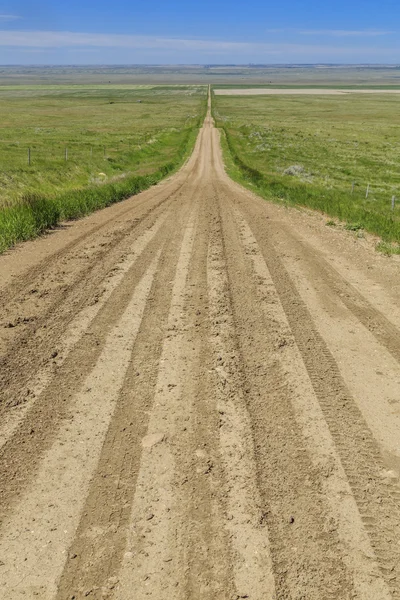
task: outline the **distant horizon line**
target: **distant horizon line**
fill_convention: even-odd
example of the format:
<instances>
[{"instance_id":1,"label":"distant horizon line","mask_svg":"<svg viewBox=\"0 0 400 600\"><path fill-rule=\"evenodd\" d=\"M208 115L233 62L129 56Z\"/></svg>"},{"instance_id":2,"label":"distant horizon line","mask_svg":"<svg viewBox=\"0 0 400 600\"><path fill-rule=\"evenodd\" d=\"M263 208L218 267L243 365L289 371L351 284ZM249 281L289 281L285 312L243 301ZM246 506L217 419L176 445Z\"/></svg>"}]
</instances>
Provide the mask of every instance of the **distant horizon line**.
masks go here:
<instances>
[{"instance_id":1,"label":"distant horizon line","mask_svg":"<svg viewBox=\"0 0 400 600\"><path fill-rule=\"evenodd\" d=\"M299 67L377 67L400 68L400 63L328 63L315 62L317 63L164 63L96 63L78 64L52 63L34 64L14 63L0 64L0 68L28 67L31 68L54 67L74 67L78 68L95 67L156 67L162 68L171 67L189 68L193 67L200 68L231 68L235 67L244 68L261 68L288 67L288 68Z\"/></svg>"}]
</instances>

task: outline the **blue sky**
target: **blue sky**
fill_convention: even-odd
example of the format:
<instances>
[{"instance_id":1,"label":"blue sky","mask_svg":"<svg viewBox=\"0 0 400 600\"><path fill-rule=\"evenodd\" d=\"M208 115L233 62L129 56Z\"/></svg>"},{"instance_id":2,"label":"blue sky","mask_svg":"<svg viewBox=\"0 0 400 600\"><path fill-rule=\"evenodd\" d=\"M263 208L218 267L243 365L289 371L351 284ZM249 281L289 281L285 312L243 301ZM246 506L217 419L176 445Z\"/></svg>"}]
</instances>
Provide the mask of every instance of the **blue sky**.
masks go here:
<instances>
[{"instance_id":1,"label":"blue sky","mask_svg":"<svg viewBox=\"0 0 400 600\"><path fill-rule=\"evenodd\" d=\"M30 0L0 0L0 64L130 64L279 63L400 63L400 0L335 0L329 3L322 0L249 0L245 1L209 0L186 2L178 0L95 0L77 0L40 2L34 3Z\"/></svg>"}]
</instances>

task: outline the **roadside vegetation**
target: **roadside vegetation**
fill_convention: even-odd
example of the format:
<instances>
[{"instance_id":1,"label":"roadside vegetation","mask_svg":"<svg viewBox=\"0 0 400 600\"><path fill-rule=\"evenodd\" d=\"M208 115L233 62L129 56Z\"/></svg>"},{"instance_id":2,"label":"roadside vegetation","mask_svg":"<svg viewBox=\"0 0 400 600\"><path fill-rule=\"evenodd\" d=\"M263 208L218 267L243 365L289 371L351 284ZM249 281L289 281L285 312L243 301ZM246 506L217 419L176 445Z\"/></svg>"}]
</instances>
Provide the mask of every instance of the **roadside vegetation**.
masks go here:
<instances>
[{"instance_id":1,"label":"roadside vegetation","mask_svg":"<svg viewBox=\"0 0 400 600\"><path fill-rule=\"evenodd\" d=\"M192 150L199 127L205 114L207 93L206 87L186 86L175 87L133 86L26 86L14 87L0 87L0 252L19 241L32 238L63 220L76 218L130 196L156 183L179 167Z\"/></svg>"},{"instance_id":2,"label":"roadside vegetation","mask_svg":"<svg viewBox=\"0 0 400 600\"><path fill-rule=\"evenodd\" d=\"M283 203L300 205L321 211L343 223L359 235L365 230L378 235L383 239L380 248L387 253L397 252L400 239L400 97L393 95L352 95L350 96L214 96L213 103L216 122L223 132L223 145L231 176L268 198ZM397 197L392 211L392 196Z\"/></svg>"}]
</instances>

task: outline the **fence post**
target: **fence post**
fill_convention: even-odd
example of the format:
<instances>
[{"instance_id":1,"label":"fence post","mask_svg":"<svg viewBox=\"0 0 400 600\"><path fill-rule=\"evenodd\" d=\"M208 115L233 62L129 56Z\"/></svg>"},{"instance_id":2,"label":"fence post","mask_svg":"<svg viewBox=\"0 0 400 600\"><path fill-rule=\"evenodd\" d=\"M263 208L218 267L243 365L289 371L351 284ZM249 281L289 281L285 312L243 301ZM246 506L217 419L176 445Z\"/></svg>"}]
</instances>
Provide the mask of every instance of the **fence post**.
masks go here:
<instances>
[{"instance_id":1,"label":"fence post","mask_svg":"<svg viewBox=\"0 0 400 600\"><path fill-rule=\"evenodd\" d=\"M353 195L354 191L355 183L353 181L352 186L351 194L352 193Z\"/></svg>"},{"instance_id":2,"label":"fence post","mask_svg":"<svg viewBox=\"0 0 400 600\"><path fill-rule=\"evenodd\" d=\"M368 198L369 194L370 184L367 185L366 195L366 199Z\"/></svg>"},{"instance_id":3,"label":"fence post","mask_svg":"<svg viewBox=\"0 0 400 600\"><path fill-rule=\"evenodd\" d=\"M393 195L392 197L391 204L391 208L393 212L395 208L395 204L396 196Z\"/></svg>"},{"instance_id":4,"label":"fence post","mask_svg":"<svg viewBox=\"0 0 400 600\"><path fill-rule=\"evenodd\" d=\"M68 147L65 147L65 162L69 161L68 160Z\"/></svg>"},{"instance_id":5,"label":"fence post","mask_svg":"<svg viewBox=\"0 0 400 600\"><path fill-rule=\"evenodd\" d=\"M93 148L91 145L90 150L90 156L92 159L93 155Z\"/></svg>"},{"instance_id":6,"label":"fence post","mask_svg":"<svg viewBox=\"0 0 400 600\"><path fill-rule=\"evenodd\" d=\"M30 167L31 163L31 149L29 146L28 151L28 164Z\"/></svg>"}]
</instances>

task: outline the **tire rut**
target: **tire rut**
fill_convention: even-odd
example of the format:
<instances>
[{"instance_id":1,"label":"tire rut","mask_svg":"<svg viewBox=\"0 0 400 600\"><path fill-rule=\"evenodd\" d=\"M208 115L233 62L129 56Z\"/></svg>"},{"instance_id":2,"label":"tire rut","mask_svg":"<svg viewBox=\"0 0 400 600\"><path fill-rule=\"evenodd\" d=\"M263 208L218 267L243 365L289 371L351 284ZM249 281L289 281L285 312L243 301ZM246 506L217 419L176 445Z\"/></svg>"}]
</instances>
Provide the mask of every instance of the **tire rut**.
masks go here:
<instances>
[{"instance_id":1,"label":"tire rut","mask_svg":"<svg viewBox=\"0 0 400 600\"><path fill-rule=\"evenodd\" d=\"M32 480L43 453L49 446L56 435L60 423L69 416L69 405L73 396L80 388L87 373L93 369L103 348L109 328L117 322L120 314L125 308L129 301L133 290L145 271L157 250L162 246L173 230L175 218L172 213L161 231L147 246L126 274L123 280L112 293L109 299L76 345L71 353L61 365L41 395L37 398L13 436L6 442L0 452L0 523L4 515L5 508L12 506L12 498L21 494L21 490Z\"/></svg>"},{"instance_id":2,"label":"tire rut","mask_svg":"<svg viewBox=\"0 0 400 600\"><path fill-rule=\"evenodd\" d=\"M129 254L124 254L120 262L116 263L106 280L101 294L96 297L96 302L83 308L67 326L64 332L63 339L57 343L57 355L54 360L45 364L27 384L29 392L24 402L18 404L18 411L6 412L3 406L3 421L0 427L0 447L2 447L24 417L26 413L36 400L43 392L55 374L60 368L81 338L85 335L92 322L106 304L115 290L160 229L168 215L167 211L150 227L145 230L130 246Z\"/></svg>"},{"instance_id":3,"label":"tire rut","mask_svg":"<svg viewBox=\"0 0 400 600\"><path fill-rule=\"evenodd\" d=\"M202 208L199 217L192 261L188 274L187 293L187 316L189 340L192 347L193 372L198 375L185 381L185 396L194 398L192 413L187 425L189 432L187 448L182 448L181 455L180 487L181 491L182 521L184 547L185 583L184 597L196 600L230 600L235 596L229 534L226 528L221 526L225 521L225 492L222 483L224 477L219 446L219 416L216 404L215 388L211 376L214 366L210 351L210 338L209 297L207 288L208 252L210 225L214 217L215 194L208 185L202 192Z\"/></svg>"},{"instance_id":4,"label":"tire rut","mask_svg":"<svg viewBox=\"0 0 400 600\"><path fill-rule=\"evenodd\" d=\"M74 280L68 284L64 283L50 294L50 302L46 299L44 305L33 309L23 318L27 321L21 334L17 333L7 348L7 353L0 358L2 401L1 408L19 405L24 399L23 389L27 387L27 383L32 372L36 372L40 365L47 361L57 346L57 341L71 320L89 302L96 302L101 289L101 285L105 278L126 253L131 243L130 234L139 235L161 216L151 209L146 215L126 231L120 233L108 248L91 258L86 266L78 267L74 275ZM24 306L24 300L20 299L16 306L17 314L26 314L27 310ZM16 382L13 374L18 368L20 376ZM161 213L169 208L168 204L161 208ZM29 306L32 301L30 293L27 302ZM39 310L39 313L32 317L33 310ZM58 281L59 277L53 274L53 281ZM65 277L61 272L61 280L65 282ZM50 272L47 277L52 278Z\"/></svg>"},{"instance_id":5,"label":"tire rut","mask_svg":"<svg viewBox=\"0 0 400 600\"><path fill-rule=\"evenodd\" d=\"M400 364L400 331L376 308L360 293L356 289L352 284L344 279L333 266L332 266L322 257L316 254L307 242L298 240L286 227L282 227L280 235L284 235L286 239L290 239L290 243L302 256L312 270L312 276L314 280L323 282L323 285L329 288L332 296L336 296L363 325L366 329L372 333L379 343L385 347Z\"/></svg>"},{"instance_id":6,"label":"tire rut","mask_svg":"<svg viewBox=\"0 0 400 600\"><path fill-rule=\"evenodd\" d=\"M17 514L2 526L2 546L0 553L6 557L4 568L8 574L8 586L3 588L3 597L7 598L12 589L15 598L37 595L46 598L53 595L60 570L67 556L64 552L53 555L53 544L59 546L66 543L73 533L82 508L82 497L90 479L124 376L151 288L161 251L160 249L153 258L136 287L120 318L108 334L103 350L94 367L73 399L70 418L65 420L59 430L57 438L44 456L34 481L20 500L24 507L23 519ZM36 537L32 540L30 529L33 523ZM16 530L19 534L15 548L13 542ZM28 571L21 581L21 569ZM21 554L21 544L25 546Z\"/></svg>"},{"instance_id":7,"label":"tire rut","mask_svg":"<svg viewBox=\"0 0 400 600\"><path fill-rule=\"evenodd\" d=\"M117 578L126 547L129 521L140 463L141 441L145 436L154 396L164 334L171 300L172 286L184 229L188 219L188 206L179 216L180 222L176 232L166 241L153 287L149 298L125 379L105 440L97 468L93 477L77 531L69 552L75 559L67 561L58 586L57 597L61 599L74 596L78 599L89 593L94 598L104 598Z\"/></svg>"},{"instance_id":8,"label":"tire rut","mask_svg":"<svg viewBox=\"0 0 400 600\"><path fill-rule=\"evenodd\" d=\"M8 288L9 293L0 294L4 327L1 338L3 347L0 357L1 376L0 389L2 396L0 410L23 403L25 396L30 393L25 389L31 372L36 372L54 351L63 328L88 301L96 302L101 289L101 284L107 274L126 252L131 242L130 236L140 235L161 213L177 202L183 193L183 188L198 178L201 171L201 154L199 150L204 133L201 129L194 153L177 177L178 187L174 179L167 187L167 195L164 187L158 192L149 190L143 193L135 204L107 221L103 226L111 225L111 233L97 240L96 249L84 247L76 254L76 243L61 250L20 279L22 285ZM120 216L125 216L130 212L136 217L132 220L122 220L122 227L118 226ZM18 369L20 373L18 380L19 389L14 390L16 382L12 375ZM142 214L136 215L140 206L146 208ZM176 187L169 194L168 189L172 185ZM43 290L43 282L47 282ZM162 195L161 201L156 200Z\"/></svg>"},{"instance_id":9,"label":"tire rut","mask_svg":"<svg viewBox=\"0 0 400 600\"><path fill-rule=\"evenodd\" d=\"M291 389L296 418L301 427L307 445L320 474L321 488L329 503L332 516L332 525L338 532L342 545L343 559L351 574L359 598L374 600L378 598L391 598L390 593L382 578L372 547L335 446L297 345L266 264L256 240L243 216L233 207L235 220L238 224L242 243L248 256L249 269L253 271L257 284L258 296L266 311L275 321L277 325L279 355L279 360L285 368L285 374Z\"/></svg>"},{"instance_id":10,"label":"tire rut","mask_svg":"<svg viewBox=\"0 0 400 600\"><path fill-rule=\"evenodd\" d=\"M16 383L25 387L30 373L35 372L40 364L47 360L57 346L57 340L62 334L65 327L71 320L89 301L96 302L103 280L127 251L131 242L130 235L139 235L159 218L160 214L169 208L168 202L164 206L162 202L155 209L151 209L126 230L117 234L111 245L88 259L84 253L83 257L86 264L81 265L80 257L70 257L73 281L68 282L64 265L58 267L58 274L48 273L46 277L55 282L56 288L45 292L45 300L40 299L38 305L31 294L24 298L19 298L15 306L13 322L18 314L17 324L22 318L23 332L17 333L7 346L7 352L0 359L2 400L2 406L15 406L23 400L20 388L15 389ZM13 381L12 374L18 368L21 374L17 382ZM35 289L41 289L41 283L37 282ZM72 267L77 262L79 267L72 270ZM10 316L6 319L10 323Z\"/></svg>"},{"instance_id":11,"label":"tire rut","mask_svg":"<svg viewBox=\"0 0 400 600\"><path fill-rule=\"evenodd\" d=\"M219 417L219 431L220 449L223 465L224 516L225 528L229 532L233 580L235 584L237 598L252 598L256 600L274 600L276 595L271 553L268 535L258 483L250 418L247 410L245 398L245 381L232 310L232 297L227 274L227 263L224 246L222 242L221 218L215 201L214 217L210 225L210 239L208 253L208 288L211 324L210 343L213 360L212 379L209 394L216 397L216 407ZM217 195L214 191L214 196L217 201Z\"/></svg>"},{"instance_id":12,"label":"tire rut","mask_svg":"<svg viewBox=\"0 0 400 600\"><path fill-rule=\"evenodd\" d=\"M308 311L276 251L267 227L264 222L262 231L258 220L243 202L239 202L241 210L246 216L267 265L294 336L339 455L380 568L385 581L394 598L400 598L400 548L396 540L400 539L400 490L391 480L387 478L385 464L378 445L351 395L348 391L335 361L326 344L316 329Z\"/></svg>"},{"instance_id":13,"label":"tire rut","mask_svg":"<svg viewBox=\"0 0 400 600\"><path fill-rule=\"evenodd\" d=\"M147 434L142 441L142 454L130 519L127 547L116 588L115 597L120 600L130 597L130 590L135 589L137 598L182 598L183 557L180 551L183 545L181 528L179 494L175 477L179 477L180 451L183 438L188 436L187 428L184 424L190 418L191 404L183 395L184 378L191 375L191 365L186 357L186 351L190 353L190 349L187 345L185 309L185 293L195 234L196 218L193 213L184 235L173 286L171 303L162 350L152 411L149 417Z\"/></svg>"},{"instance_id":14,"label":"tire rut","mask_svg":"<svg viewBox=\"0 0 400 600\"><path fill-rule=\"evenodd\" d=\"M251 419L257 468L258 484L262 501L263 521L267 524L270 540L277 599L345 599L351 597L353 586L341 554L339 537L330 524L331 512L322 491L318 469L314 465L293 409L290 388L277 356L279 340L279 330L272 315L268 318L259 303L253 300L257 296L254 279L248 269L246 257L232 212L228 207L228 203L220 200L223 228L222 232L227 262L235 326L238 336L241 359L244 366L247 406ZM223 193L219 188L220 199Z\"/></svg>"}]
</instances>

